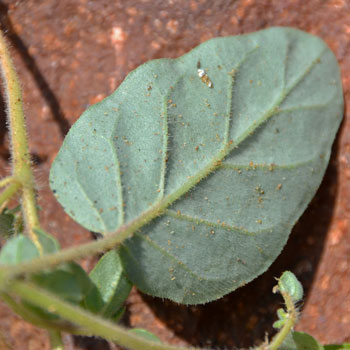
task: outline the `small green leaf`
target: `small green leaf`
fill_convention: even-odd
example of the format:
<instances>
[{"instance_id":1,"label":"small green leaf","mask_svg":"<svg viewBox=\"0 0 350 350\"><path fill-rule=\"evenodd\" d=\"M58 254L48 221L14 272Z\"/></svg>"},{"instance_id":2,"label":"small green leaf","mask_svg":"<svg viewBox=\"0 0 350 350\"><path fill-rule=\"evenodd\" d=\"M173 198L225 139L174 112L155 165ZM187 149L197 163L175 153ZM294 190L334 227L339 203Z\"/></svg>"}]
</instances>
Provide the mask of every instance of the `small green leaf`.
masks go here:
<instances>
[{"instance_id":1,"label":"small green leaf","mask_svg":"<svg viewBox=\"0 0 350 350\"><path fill-rule=\"evenodd\" d=\"M37 285L51 292L67 301L77 304L81 302L90 291L92 284L88 276L81 266L73 262L60 265L60 266L53 270L42 272L33 276L32 279Z\"/></svg>"},{"instance_id":2,"label":"small green leaf","mask_svg":"<svg viewBox=\"0 0 350 350\"><path fill-rule=\"evenodd\" d=\"M291 331L293 332L289 333L285 340L280 347L279 350L324 350L324 347L320 344L319 344L317 340L310 335L306 333L302 332L297 332Z\"/></svg>"},{"instance_id":3,"label":"small green leaf","mask_svg":"<svg viewBox=\"0 0 350 350\"><path fill-rule=\"evenodd\" d=\"M9 239L6 243L2 248L0 252L0 264L9 265L16 264L34 259L35 258L39 257L39 253L36 247L32 241L27 237L21 234L19 234Z\"/></svg>"},{"instance_id":4,"label":"small green leaf","mask_svg":"<svg viewBox=\"0 0 350 350\"><path fill-rule=\"evenodd\" d=\"M142 328L132 328L134 329L130 329L129 332L144 338L150 341L155 341L153 342L161 343L161 340L155 335L149 331Z\"/></svg>"},{"instance_id":5,"label":"small green leaf","mask_svg":"<svg viewBox=\"0 0 350 350\"><path fill-rule=\"evenodd\" d=\"M72 218L91 231L109 234L127 227L135 227L132 238L124 242L120 249L122 263L129 279L143 292L187 304L203 303L216 299L245 284L264 272L277 257L286 243L292 227L304 211L318 188L328 163L332 144L343 114L343 94L338 65L333 54L321 39L292 28L272 28L246 35L211 39L179 58L155 60L146 63L129 74L118 90L101 102L90 107L69 131L51 169L50 185L58 200Z\"/></svg>"},{"instance_id":6,"label":"small green leaf","mask_svg":"<svg viewBox=\"0 0 350 350\"><path fill-rule=\"evenodd\" d=\"M276 329L280 329L285 323L287 319L288 313L283 309L281 308L277 310L277 315L279 319L279 320L274 322L273 325L274 328Z\"/></svg>"},{"instance_id":7,"label":"small green leaf","mask_svg":"<svg viewBox=\"0 0 350 350\"><path fill-rule=\"evenodd\" d=\"M34 283L42 288L47 290L66 301L76 304L81 304L86 296L94 286L86 273L82 268L82 267L74 262L62 264L53 270L45 271L32 276L31 279ZM22 305L37 316L44 320L62 322L61 318L49 310L45 310L32 304L31 302L22 301ZM39 234L43 240L47 239L47 242L51 242L48 247L53 247L58 245L53 245L48 234L47 237L40 232Z\"/></svg>"},{"instance_id":8,"label":"small green leaf","mask_svg":"<svg viewBox=\"0 0 350 350\"><path fill-rule=\"evenodd\" d=\"M299 350L323 350L323 345L319 344L317 340L310 335L306 333L302 332L293 332L292 335L294 341L296 345L296 349Z\"/></svg>"},{"instance_id":9,"label":"small green leaf","mask_svg":"<svg viewBox=\"0 0 350 350\"><path fill-rule=\"evenodd\" d=\"M34 229L34 230L38 237L38 239L42 247L43 251L45 254L49 254L54 253L60 250L60 247L58 241L52 236L41 229Z\"/></svg>"},{"instance_id":10,"label":"small green leaf","mask_svg":"<svg viewBox=\"0 0 350 350\"><path fill-rule=\"evenodd\" d=\"M122 267L119 255L117 250L112 250L104 255L99 261L89 275L96 288L95 287L85 299L85 304L88 309L94 312L98 312L105 317L109 318L116 314L123 304L130 292L132 285L126 277Z\"/></svg>"},{"instance_id":11,"label":"small green leaf","mask_svg":"<svg viewBox=\"0 0 350 350\"><path fill-rule=\"evenodd\" d=\"M278 286L281 292L285 292L289 294L293 301L296 302L300 301L303 297L303 288L301 284L293 273L289 271L285 271L279 279L278 282Z\"/></svg>"},{"instance_id":12,"label":"small green leaf","mask_svg":"<svg viewBox=\"0 0 350 350\"><path fill-rule=\"evenodd\" d=\"M37 248L30 238L22 234L18 234L8 240L0 252L0 264L17 264L21 262L29 261L40 256L40 254ZM55 238L43 231L44 230L36 229L34 230L38 237L39 242L41 245L45 254L53 253L59 250L59 245Z\"/></svg>"}]
</instances>

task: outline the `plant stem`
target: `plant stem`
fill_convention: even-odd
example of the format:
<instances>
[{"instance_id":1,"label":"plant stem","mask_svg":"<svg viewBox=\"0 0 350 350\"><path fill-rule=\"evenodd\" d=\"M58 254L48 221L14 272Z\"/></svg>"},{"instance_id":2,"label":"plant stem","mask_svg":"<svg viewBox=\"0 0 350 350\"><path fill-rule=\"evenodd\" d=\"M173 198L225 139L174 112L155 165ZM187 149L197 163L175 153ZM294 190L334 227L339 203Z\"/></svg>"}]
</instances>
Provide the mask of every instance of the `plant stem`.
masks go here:
<instances>
[{"instance_id":1,"label":"plant stem","mask_svg":"<svg viewBox=\"0 0 350 350\"><path fill-rule=\"evenodd\" d=\"M3 187L4 187L10 183L14 181L14 180L13 176L10 176L6 177L0 180L0 188Z\"/></svg>"},{"instance_id":2,"label":"plant stem","mask_svg":"<svg viewBox=\"0 0 350 350\"><path fill-rule=\"evenodd\" d=\"M267 348L270 350L278 350L278 349L281 345L289 333L290 333L294 326L297 320L298 313L293 301L291 297L287 292L281 291L281 293L284 299L285 304L287 308L288 316L288 318L281 329L280 330L275 336Z\"/></svg>"},{"instance_id":3,"label":"plant stem","mask_svg":"<svg viewBox=\"0 0 350 350\"><path fill-rule=\"evenodd\" d=\"M21 184L18 182L13 182L3 190L0 194L0 207L1 207L8 202L7 201L11 199L19 190L21 188Z\"/></svg>"},{"instance_id":4,"label":"plant stem","mask_svg":"<svg viewBox=\"0 0 350 350\"><path fill-rule=\"evenodd\" d=\"M4 89L6 95L8 112L9 129L11 144L11 150L13 165L13 176L22 186L22 208L26 228L31 239L36 245L40 252L43 252L41 247L33 228L40 228L35 196L34 183L34 179L31 167L31 162L28 144L25 120L22 102L22 94L19 80L16 73L12 60L9 53L3 33L0 30L0 59L3 78L5 82Z\"/></svg>"},{"instance_id":5,"label":"plant stem","mask_svg":"<svg viewBox=\"0 0 350 350\"><path fill-rule=\"evenodd\" d=\"M161 344L144 339L129 332L125 329L112 323L81 308L61 300L52 294L27 282L13 281L9 286L9 291L16 294L23 299L45 309L55 313L65 319L71 322L79 325L86 330L85 334L99 336L116 343L131 350L199 350L199 348L178 347L174 346Z\"/></svg>"},{"instance_id":6,"label":"plant stem","mask_svg":"<svg viewBox=\"0 0 350 350\"><path fill-rule=\"evenodd\" d=\"M61 335L62 334L58 331L54 331L50 330L49 333L50 340L51 350L64 350L64 347Z\"/></svg>"}]
</instances>

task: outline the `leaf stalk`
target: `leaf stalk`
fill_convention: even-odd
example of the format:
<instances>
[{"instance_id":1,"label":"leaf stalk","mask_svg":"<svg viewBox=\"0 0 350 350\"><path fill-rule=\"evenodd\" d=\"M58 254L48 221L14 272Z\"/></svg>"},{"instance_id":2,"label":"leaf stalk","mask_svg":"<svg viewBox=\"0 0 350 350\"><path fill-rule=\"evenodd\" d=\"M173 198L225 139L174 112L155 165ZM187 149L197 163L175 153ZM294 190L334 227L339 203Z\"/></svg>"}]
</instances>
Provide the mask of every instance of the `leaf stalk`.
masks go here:
<instances>
[{"instance_id":1,"label":"leaf stalk","mask_svg":"<svg viewBox=\"0 0 350 350\"><path fill-rule=\"evenodd\" d=\"M13 178L21 184L22 188L22 208L26 229L30 237L42 254L42 248L33 229L40 227L35 195L35 188L34 177L32 172L30 154L28 144L26 126L23 108L21 86L2 31L0 31L0 56L1 68L4 81L4 89L6 97L8 110L7 113L11 145L12 165Z\"/></svg>"},{"instance_id":2,"label":"leaf stalk","mask_svg":"<svg viewBox=\"0 0 350 350\"><path fill-rule=\"evenodd\" d=\"M275 336L270 343L267 348L269 350L278 350L281 345L288 335L293 329L298 317L298 312L294 302L293 302L292 298L288 293L284 291L280 291L281 294L283 298L287 309L288 315L287 319L283 326L280 330Z\"/></svg>"}]
</instances>

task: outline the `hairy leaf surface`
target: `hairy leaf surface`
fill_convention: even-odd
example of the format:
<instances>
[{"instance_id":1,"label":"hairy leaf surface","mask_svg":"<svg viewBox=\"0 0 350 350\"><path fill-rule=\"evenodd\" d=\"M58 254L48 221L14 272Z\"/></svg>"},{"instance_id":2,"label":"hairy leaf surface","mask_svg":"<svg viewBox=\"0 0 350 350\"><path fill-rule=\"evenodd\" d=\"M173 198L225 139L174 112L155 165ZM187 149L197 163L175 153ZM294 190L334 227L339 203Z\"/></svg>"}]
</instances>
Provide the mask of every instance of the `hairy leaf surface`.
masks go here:
<instances>
[{"instance_id":1,"label":"hairy leaf surface","mask_svg":"<svg viewBox=\"0 0 350 350\"><path fill-rule=\"evenodd\" d=\"M217 298L245 284L266 270L278 255L285 244L291 229L315 193L321 181L329 159L332 143L343 113L343 100L338 66L334 56L321 39L291 28L272 28L247 35L219 38L205 42L180 58L149 61L130 73L115 93L87 110L71 129L52 167L50 181L57 198L70 216L88 229L106 234L134 225L137 229L132 238L122 244L120 251L123 265L130 279L144 292L188 304L203 303ZM203 69L204 76L199 77L198 68Z\"/></svg>"}]
</instances>

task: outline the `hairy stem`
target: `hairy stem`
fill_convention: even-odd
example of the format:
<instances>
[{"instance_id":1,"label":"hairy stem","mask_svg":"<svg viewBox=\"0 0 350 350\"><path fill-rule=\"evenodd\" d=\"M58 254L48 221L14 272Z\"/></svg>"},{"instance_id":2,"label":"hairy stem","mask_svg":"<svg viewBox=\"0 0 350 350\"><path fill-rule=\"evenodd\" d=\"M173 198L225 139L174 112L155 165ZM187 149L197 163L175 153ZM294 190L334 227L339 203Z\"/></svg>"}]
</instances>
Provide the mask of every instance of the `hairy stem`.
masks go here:
<instances>
[{"instance_id":1,"label":"hairy stem","mask_svg":"<svg viewBox=\"0 0 350 350\"><path fill-rule=\"evenodd\" d=\"M292 330L297 320L298 313L293 301L291 297L287 292L281 291L282 296L283 296L286 307L287 307L288 317L282 328L280 330L275 336L272 340L268 347L268 350L278 350L281 345L287 336Z\"/></svg>"},{"instance_id":2,"label":"hairy stem","mask_svg":"<svg viewBox=\"0 0 350 350\"><path fill-rule=\"evenodd\" d=\"M5 83L4 88L6 96L8 112L9 131L10 135L12 160L13 176L22 186L22 207L26 228L31 239L36 245L41 253L42 249L33 228L39 228L39 221L35 197L34 183L34 179L31 167L31 162L27 138L25 119L23 110L21 86L15 70L14 65L10 56L3 33L0 30L0 59L3 78Z\"/></svg>"},{"instance_id":3,"label":"hairy stem","mask_svg":"<svg viewBox=\"0 0 350 350\"><path fill-rule=\"evenodd\" d=\"M9 177L2 178L0 181L0 188L4 187L14 181L14 180L13 176L7 176Z\"/></svg>"},{"instance_id":4,"label":"hairy stem","mask_svg":"<svg viewBox=\"0 0 350 350\"><path fill-rule=\"evenodd\" d=\"M199 348L178 347L174 346L161 344L144 339L129 332L125 329L112 323L81 308L61 300L52 294L27 282L15 281L9 284L9 291L16 294L21 298L38 306L55 313L65 319L80 326L85 329L84 334L99 336L116 343L131 350L199 350Z\"/></svg>"}]
</instances>

